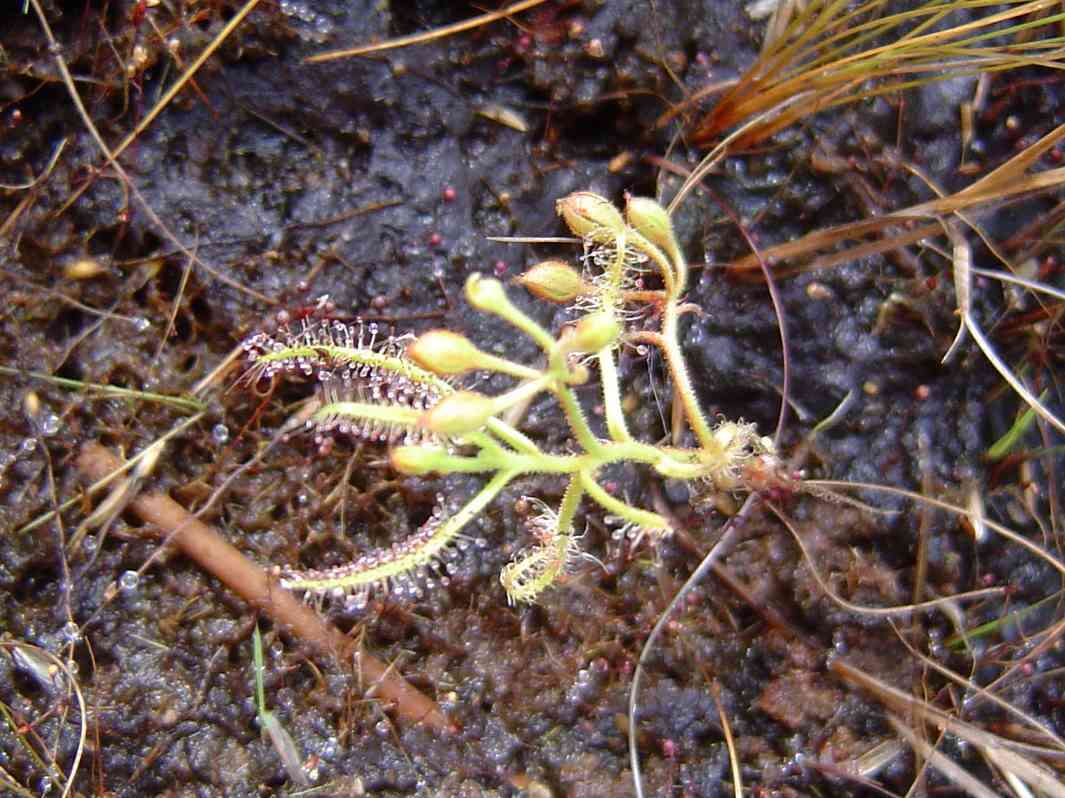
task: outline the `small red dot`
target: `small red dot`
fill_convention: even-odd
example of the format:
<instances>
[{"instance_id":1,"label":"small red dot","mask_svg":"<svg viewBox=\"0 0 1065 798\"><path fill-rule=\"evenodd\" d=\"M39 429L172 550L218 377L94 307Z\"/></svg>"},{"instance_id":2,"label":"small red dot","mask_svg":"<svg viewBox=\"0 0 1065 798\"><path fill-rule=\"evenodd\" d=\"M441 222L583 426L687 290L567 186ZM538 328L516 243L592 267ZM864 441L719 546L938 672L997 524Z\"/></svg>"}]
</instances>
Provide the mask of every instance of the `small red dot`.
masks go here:
<instances>
[{"instance_id":1,"label":"small red dot","mask_svg":"<svg viewBox=\"0 0 1065 798\"><path fill-rule=\"evenodd\" d=\"M429 240L429 244L434 247L437 247L441 245L443 241L443 237L437 232L433 232L430 236Z\"/></svg>"},{"instance_id":2,"label":"small red dot","mask_svg":"<svg viewBox=\"0 0 1065 798\"><path fill-rule=\"evenodd\" d=\"M442 195L444 202L452 202L457 198L457 193L453 187L448 186L443 190Z\"/></svg>"},{"instance_id":3,"label":"small red dot","mask_svg":"<svg viewBox=\"0 0 1065 798\"><path fill-rule=\"evenodd\" d=\"M931 391L928 385L923 384L916 387L914 394L915 398L919 401L924 401L929 398Z\"/></svg>"}]
</instances>

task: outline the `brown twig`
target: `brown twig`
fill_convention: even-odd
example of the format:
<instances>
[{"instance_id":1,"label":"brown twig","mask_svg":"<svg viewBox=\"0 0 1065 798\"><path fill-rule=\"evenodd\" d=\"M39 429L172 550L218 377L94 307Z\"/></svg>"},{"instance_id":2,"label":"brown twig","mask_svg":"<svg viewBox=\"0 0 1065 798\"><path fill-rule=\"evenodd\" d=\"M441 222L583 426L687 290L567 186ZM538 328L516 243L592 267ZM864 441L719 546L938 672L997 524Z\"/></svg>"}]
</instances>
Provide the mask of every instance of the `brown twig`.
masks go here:
<instances>
[{"instance_id":1,"label":"brown twig","mask_svg":"<svg viewBox=\"0 0 1065 798\"><path fill-rule=\"evenodd\" d=\"M339 663L354 659L356 669L368 681L375 696L393 704L399 717L411 723L423 723L435 730L447 732L456 730L435 701L415 688L383 662L364 651L355 650L355 643L282 587L262 568L247 558L209 526L200 521L167 495L155 493L142 495L132 501L130 507L140 518L155 526L184 553L254 607L319 651L335 657ZM115 455L99 443L89 442L78 456L78 468L88 479L99 480L123 465Z\"/></svg>"}]
</instances>

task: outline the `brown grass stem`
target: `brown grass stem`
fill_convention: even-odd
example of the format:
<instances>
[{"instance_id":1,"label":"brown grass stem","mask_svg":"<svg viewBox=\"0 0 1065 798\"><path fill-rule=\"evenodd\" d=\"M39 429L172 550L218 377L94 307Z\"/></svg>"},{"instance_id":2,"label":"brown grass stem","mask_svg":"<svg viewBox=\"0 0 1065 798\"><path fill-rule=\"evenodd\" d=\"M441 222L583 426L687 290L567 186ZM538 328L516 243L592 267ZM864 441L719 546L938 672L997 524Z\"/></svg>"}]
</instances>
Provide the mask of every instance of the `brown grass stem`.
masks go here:
<instances>
[{"instance_id":1,"label":"brown grass stem","mask_svg":"<svg viewBox=\"0 0 1065 798\"><path fill-rule=\"evenodd\" d=\"M354 642L272 579L265 570L250 560L212 528L197 519L169 496L157 493L140 495L130 503L130 508L143 520L159 528L174 545L252 606L320 652L336 658L338 664L353 660L356 670L371 685L369 689L376 697L393 704L398 715L410 723L422 723L437 731L445 732L455 730L436 702L411 685L382 661L364 651L356 651ZM89 480L100 480L123 465L118 458L99 443L91 442L82 449L77 461L79 470Z\"/></svg>"}]
</instances>

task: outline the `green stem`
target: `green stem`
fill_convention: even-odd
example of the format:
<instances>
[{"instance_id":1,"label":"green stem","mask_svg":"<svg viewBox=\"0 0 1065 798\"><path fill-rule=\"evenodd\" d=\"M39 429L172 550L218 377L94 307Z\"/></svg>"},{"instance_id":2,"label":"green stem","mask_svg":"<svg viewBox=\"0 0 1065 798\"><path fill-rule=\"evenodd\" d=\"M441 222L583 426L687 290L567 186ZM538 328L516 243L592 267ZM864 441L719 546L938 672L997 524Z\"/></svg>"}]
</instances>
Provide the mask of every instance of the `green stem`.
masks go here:
<instances>
[{"instance_id":1,"label":"green stem","mask_svg":"<svg viewBox=\"0 0 1065 798\"><path fill-rule=\"evenodd\" d=\"M543 374L536 372L536 378L521 384L503 394L493 398L494 411L496 415L515 405L524 403L545 390L557 378L552 374Z\"/></svg>"},{"instance_id":2,"label":"green stem","mask_svg":"<svg viewBox=\"0 0 1065 798\"><path fill-rule=\"evenodd\" d=\"M666 358L667 363L676 391L691 427L702 449L718 449L710 426L703 413L691 382L683 355L678 345L679 335L679 315L677 305L673 299L665 304L663 316L662 330L658 342Z\"/></svg>"},{"instance_id":3,"label":"green stem","mask_svg":"<svg viewBox=\"0 0 1065 798\"><path fill-rule=\"evenodd\" d=\"M683 290L683 284L666 255L660 249L638 232L630 229L628 234L631 238L631 242L634 247L650 257L658 268L663 280L664 289L669 299L678 299Z\"/></svg>"},{"instance_id":4,"label":"green stem","mask_svg":"<svg viewBox=\"0 0 1065 798\"><path fill-rule=\"evenodd\" d=\"M487 312L491 312L518 329L536 342L545 353L549 353L555 342L554 337L538 323L522 311L515 305L504 294L498 303L484 308Z\"/></svg>"},{"instance_id":5,"label":"green stem","mask_svg":"<svg viewBox=\"0 0 1065 798\"><path fill-rule=\"evenodd\" d=\"M112 397L126 398L170 405L187 412L202 412L207 408L204 403L192 398L141 391L103 384L89 383L34 371L25 371L0 365L0 374L28 377L61 387L99 393L103 398Z\"/></svg>"},{"instance_id":6,"label":"green stem","mask_svg":"<svg viewBox=\"0 0 1065 798\"><path fill-rule=\"evenodd\" d=\"M477 368L484 370L498 372L524 380L536 379L543 373L537 370L488 353L480 352L478 357Z\"/></svg>"},{"instance_id":7,"label":"green stem","mask_svg":"<svg viewBox=\"0 0 1065 798\"><path fill-rule=\"evenodd\" d=\"M569 482L559 509L558 519L558 529L560 534L567 535L571 534L575 515L584 492L578 476L574 475Z\"/></svg>"},{"instance_id":8,"label":"green stem","mask_svg":"<svg viewBox=\"0 0 1065 798\"><path fill-rule=\"evenodd\" d=\"M668 530L670 526L668 520L659 514L633 507L609 494L598 484L590 471L580 470L579 477L582 486L593 500L609 512L646 530Z\"/></svg>"},{"instance_id":9,"label":"green stem","mask_svg":"<svg viewBox=\"0 0 1065 798\"><path fill-rule=\"evenodd\" d=\"M608 433L614 441L623 442L631 441L632 437L627 427L623 412L619 379L612 347L608 347L597 353Z\"/></svg>"},{"instance_id":10,"label":"green stem","mask_svg":"<svg viewBox=\"0 0 1065 798\"><path fill-rule=\"evenodd\" d=\"M590 454L595 454L601 451L602 445L592 431L585 417L582 409L572 389L564 386L559 386L556 391L556 396L565 413L571 428L581 447Z\"/></svg>"},{"instance_id":11,"label":"green stem","mask_svg":"<svg viewBox=\"0 0 1065 798\"><path fill-rule=\"evenodd\" d=\"M540 450L532 440L515 428L498 418L490 418L486 424L486 428L498 438L519 452L531 455L537 455L541 454Z\"/></svg>"}]
</instances>

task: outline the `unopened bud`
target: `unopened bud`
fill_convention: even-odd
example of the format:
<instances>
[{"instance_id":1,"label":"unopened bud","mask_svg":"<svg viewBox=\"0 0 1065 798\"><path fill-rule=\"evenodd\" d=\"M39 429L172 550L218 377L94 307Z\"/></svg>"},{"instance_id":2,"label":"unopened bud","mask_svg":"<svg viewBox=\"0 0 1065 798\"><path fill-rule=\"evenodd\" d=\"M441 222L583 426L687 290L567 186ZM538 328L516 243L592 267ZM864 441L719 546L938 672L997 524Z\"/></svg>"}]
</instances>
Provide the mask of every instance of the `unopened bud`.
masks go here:
<instances>
[{"instance_id":1,"label":"unopened bud","mask_svg":"<svg viewBox=\"0 0 1065 798\"><path fill-rule=\"evenodd\" d=\"M476 309L489 312L497 312L499 308L509 305L502 285L497 279L487 278L477 272L470 275L466 282L465 289L467 300Z\"/></svg>"},{"instance_id":2,"label":"unopened bud","mask_svg":"<svg viewBox=\"0 0 1065 798\"><path fill-rule=\"evenodd\" d=\"M420 336L408 346L406 352L407 356L419 366L440 375L454 375L461 374L478 367L482 354L465 336L443 329L430 331Z\"/></svg>"},{"instance_id":3,"label":"unopened bud","mask_svg":"<svg viewBox=\"0 0 1065 798\"><path fill-rule=\"evenodd\" d=\"M589 352L597 352L613 344L619 337L621 330L620 326L612 313L605 311L600 311L586 316L579 320L570 334L567 347L570 351Z\"/></svg>"},{"instance_id":4,"label":"unopened bud","mask_svg":"<svg viewBox=\"0 0 1065 798\"><path fill-rule=\"evenodd\" d=\"M571 302L580 296L590 292L591 287L572 266L562 261L554 260L547 260L532 267L517 278L518 282L536 296L547 301L563 304Z\"/></svg>"},{"instance_id":5,"label":"unopened bud","mask_svg":"<svg viewBox=\"0 0 1065 798\"><path fill-rule=\"evenodd\" d=\"M611 243L624 233L626 226L623 218L615 206L603 197L590 192L576 192L557 201L557 210L573 233L583 239L589 239L597 243Z\"/></svg>"},{"instance_id":6,"label":"unopened bud","mask_svg":"<svg viewBox=\"0 0 1065 798\"><path fill-rule=\"evenodd\" d=\"M626 209L626 217L630 225L652 243L661 248L667 253L673 253L676 249L676 243L671 220L667 211L655 200L649 198L629 196L627 200Z\"/></svg>"},{"instance_id":7,"label":"unopened bud","mask_svg":"<svg viewBox=\"0 0 1065 798\"><path fill-rule=\"evenodd\" d=\"M429 411L422 416L419 424L437 434L445 436L460 436L481 428L495 414L495 404L492 399L482 394L470 391L459 391L443 398Z\"/></svg>"},{"instance_id":8,"label":"unopened bud","mask_svg":"<svg viewBox=\"0 0 1065 798\"><path fill-rule=\"evenodd\" d=\"M398 446L391 451L390 460L392 467L397 471L404 474L418 476L440 470L440 459L447 456L446 450L416 446Z\"/></svg>"}]
</instances>

